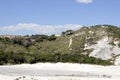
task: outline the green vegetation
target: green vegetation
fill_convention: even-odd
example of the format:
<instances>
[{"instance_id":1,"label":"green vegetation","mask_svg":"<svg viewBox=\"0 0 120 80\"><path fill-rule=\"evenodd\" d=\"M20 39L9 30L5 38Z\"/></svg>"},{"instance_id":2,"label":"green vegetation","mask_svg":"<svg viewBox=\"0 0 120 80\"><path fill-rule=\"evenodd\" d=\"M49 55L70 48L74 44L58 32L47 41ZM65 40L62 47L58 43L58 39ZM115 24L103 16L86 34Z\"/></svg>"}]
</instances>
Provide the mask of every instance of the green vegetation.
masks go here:
<instances>
[{"instance_id":1,"label":"green vegetation","mask_svg":"<svg viewBox=\"0 0 120 80\"><path fill-rule=\"evenodd\" d=\"M63 62L78 63L87 63L91 64L106 65L112 65L109 60L105 60L97 59L93 57L89 57L88 55L78 54L60 54L62 53L50 54L41 53L37 54L39 53L35 54L33 54L23 53L25 54L21 53L16 54L14 53L2 53L1 51L0 56L0 65L7 64L15 64L28 63L32 64L38 62L54 62L52 63L59 62Z\"/></svg>"},{"instance_id":2,"label":"green vegetation","mask_svg":"<svg viewBox=\"0 0 120 80\"><path fill-rule=\"evenodd\" d=\"M112 36L114 38L120 39L120 28L116 26L108 25L107 31L109 36Z\"/></svg>"},{"instance_id":3,"label":"green vegetation","mask_svg":"<svg viewBox=\"0 0 120 80\"><path fill-rule=\"evenodd\" d=\"M70 30L63 32L62 33L60 37L57 37L54 35L49 36L45 35L34 35L28 36L30 35L22 36L18 36L11 38L5 37L1 37L0 40L0 65L9 64L14 64L29 63L44 62L62 62L79 63L95 64L102 65L111 65L113 64L109 61L111 60L103 60L88 56L92 49L84 50L85 44L86 43L90 45L95 44L97 43L95 42L101 38L101 37L106 35L110 37L113 37L116 41L116 39L119 40L120 38L120 28L116 27L117 26L105 25L95 25L97 26L85 27L84 27L76 31ZM70 37L71 36L78 33L79 33L79 35L73 38L73 41L71 46L71 50L69 49L68 48ZM109 44L114 45L113 41ZM120 48L120 43L118 45ZM105 26L106 27L101 27L101 26ZM84 53L88 52L87 53L87 54ZM89 32L90 31L92 32Z\"/></svg>"}]
</instances>

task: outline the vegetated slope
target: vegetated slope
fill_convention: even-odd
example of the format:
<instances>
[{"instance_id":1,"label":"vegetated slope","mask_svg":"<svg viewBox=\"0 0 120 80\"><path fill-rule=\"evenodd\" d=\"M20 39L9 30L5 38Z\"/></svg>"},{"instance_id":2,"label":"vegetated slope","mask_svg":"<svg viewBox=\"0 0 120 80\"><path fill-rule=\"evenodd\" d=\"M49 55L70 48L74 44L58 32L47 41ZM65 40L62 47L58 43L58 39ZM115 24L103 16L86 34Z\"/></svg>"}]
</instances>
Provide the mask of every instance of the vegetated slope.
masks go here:
<instances>
[{"instance_id":1,"label":"vegetated slope","mask_svg":"<svg viewBox=\"0 0 120 80\"><path fill-rule=\"evenodd\" d=\"M93 57L99 58L103 60L109 60L115 64L118 65L116 64L120 64L120 60L119 62L120 56L120 28L116 27L117 26L105 25L95 25L97 26L85 27L84 27L77 31L72 35L73 39L72 38L73 43L74 44L72 44L70 49L72 49L74 51L79 51L77 52L83 51L80 53L85 54L86 54Z\"/></svg>"},{"instance_id":2,"label":"vegetated slope","mask_svg":"<svg viewBox=\"0 0 120 80\"><path fill-rule=\"evenodd\" d=\"M19 36L9 37L8 35L6 36L1 36L0 41L0 64L14 64L27 63L46 62L63 62L82 63L96 64L105 65L110 65L114 63L117 64L119 64L120 46L120 28L116 27L117 26L105 25L95 25L97 26L83 27L76 31L71 30L67 30L67 31L61 33L61 36L58 37L54 35L49 36L45 35L37 35L27 36L29 35L23 36Z\"/></svg>"}]
</instances>

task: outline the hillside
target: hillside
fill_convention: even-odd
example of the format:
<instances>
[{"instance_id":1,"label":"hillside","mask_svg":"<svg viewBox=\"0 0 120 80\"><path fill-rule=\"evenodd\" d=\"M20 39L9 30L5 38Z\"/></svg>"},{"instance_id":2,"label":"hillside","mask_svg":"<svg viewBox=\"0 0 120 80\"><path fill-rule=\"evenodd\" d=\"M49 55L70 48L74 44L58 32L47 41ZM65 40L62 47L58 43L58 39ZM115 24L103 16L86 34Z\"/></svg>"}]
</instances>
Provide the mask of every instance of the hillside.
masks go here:
<instances>
[{"instance_id":1,"label":"hillside","mask_svg":"<svg viewBox=\"0 0 120 80\"><path fill-rule=\"evenodd\" d=\"M63 62L82 63L96 64L103 65L107 65L116 64L116 65L120 64L120 28L115 26L109 25L97 25L95 26L83 27L78 30L74 31L72 30L68 30L64 32L61 33L61 36L57 36L53 35L49 36L45 35L33 35L29 36L29 35L24 36L20 36L14 35L15 36L9 35L1 35L0 38L0 63L1 65L6 64L16 64L27 63L46 62Z\"/></svg>"}]
</instances>

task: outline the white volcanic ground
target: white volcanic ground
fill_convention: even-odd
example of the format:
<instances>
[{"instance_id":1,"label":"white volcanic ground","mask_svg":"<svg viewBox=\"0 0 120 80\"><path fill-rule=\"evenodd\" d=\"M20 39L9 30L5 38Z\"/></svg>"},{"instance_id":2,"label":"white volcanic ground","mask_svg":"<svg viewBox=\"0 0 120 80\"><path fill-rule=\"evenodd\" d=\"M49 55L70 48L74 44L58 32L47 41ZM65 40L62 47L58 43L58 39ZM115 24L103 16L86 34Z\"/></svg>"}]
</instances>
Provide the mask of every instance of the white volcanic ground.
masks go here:
<instances>
[{"instance_id":1,"label":"white volcanic ground","mask_svg":"<svg viewBox=\"0 0 120 80\"><path fill-rule=\"evenodd\" d=\"M112 40L110 39L106 36L101 39L102 40L97 41L97 44L89 46L86 44L85 43L85 48L83 49L94 49L90 54L90 56L97 57L95 58L100 58L104 60L112 59L113 57L114 56L118 56L115 60L114 64L116 65L120 65L120 55L119 57L120 53L120 48L118 46L119 41L118 43L118 41L114 41L115 46L113 46L109 44Z\"/></svg>"},{"instance_id":2,"label":"white volcanic ground","mask_svg":"<svg viewBox=\"0 0 120 80\"><path fill-rule=\"evenodd\" d=\"M96 65L80 64L64 63L38 63L36 64L28 64L16 65L0 66L0 80L120 80L120 66L100 66Z\"/></svg>"}]
</instances>

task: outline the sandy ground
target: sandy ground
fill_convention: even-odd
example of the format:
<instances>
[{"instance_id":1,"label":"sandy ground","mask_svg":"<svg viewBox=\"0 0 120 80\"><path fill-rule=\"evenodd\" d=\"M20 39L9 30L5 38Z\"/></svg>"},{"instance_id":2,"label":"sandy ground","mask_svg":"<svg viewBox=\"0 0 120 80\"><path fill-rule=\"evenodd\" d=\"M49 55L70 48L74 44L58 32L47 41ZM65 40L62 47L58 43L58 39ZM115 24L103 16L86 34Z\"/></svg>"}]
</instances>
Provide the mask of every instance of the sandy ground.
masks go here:
<instances>
[{"instance_id":1,"label":"sandy ground","mask_svg":"<svg viewBox=\"0 0 120 80\"><path fill-rule=\"evenodd\" d=\"M80 64L64 63L39 63L35 64L26 64L16 65L12 65L0 66L0 80L120 80L120 66L100 66L96 65Z\"/></svg>"}]
</instances>

